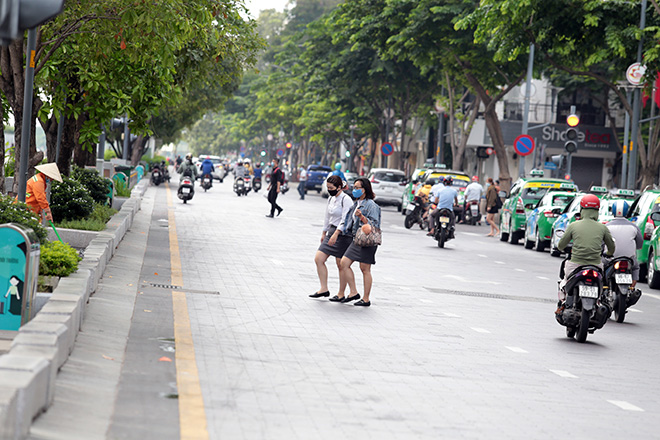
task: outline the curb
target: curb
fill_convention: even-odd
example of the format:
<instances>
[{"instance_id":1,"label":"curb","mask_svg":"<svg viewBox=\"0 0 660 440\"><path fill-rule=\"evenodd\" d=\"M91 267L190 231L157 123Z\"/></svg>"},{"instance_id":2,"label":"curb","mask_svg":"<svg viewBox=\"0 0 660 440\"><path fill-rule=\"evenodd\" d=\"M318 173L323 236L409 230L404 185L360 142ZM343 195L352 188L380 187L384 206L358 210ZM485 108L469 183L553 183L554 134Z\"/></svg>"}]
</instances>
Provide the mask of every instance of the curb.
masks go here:
<instances>
[{"instance_id":1,"label":"curb","mask_svg":"<svg viewBox=\"0 0 660 440\"><path fill-rule=\"evenodd\" d=\"M105 230L90 242L76 273L62 279L49 300L31 321L21 327L7 354L0 356L0 439L5 440L23 439L27 437L33 419L48 408L53 400L57 372L69 357L82 324L86 304L90 296L96 289L107 264L115 253L117 247L132 224L135 214L139 211L142 197L149 185L149 179L144 179L131 190L131 196L123 205L120 211L110 219Z\"/></svg>"}]
</instances>

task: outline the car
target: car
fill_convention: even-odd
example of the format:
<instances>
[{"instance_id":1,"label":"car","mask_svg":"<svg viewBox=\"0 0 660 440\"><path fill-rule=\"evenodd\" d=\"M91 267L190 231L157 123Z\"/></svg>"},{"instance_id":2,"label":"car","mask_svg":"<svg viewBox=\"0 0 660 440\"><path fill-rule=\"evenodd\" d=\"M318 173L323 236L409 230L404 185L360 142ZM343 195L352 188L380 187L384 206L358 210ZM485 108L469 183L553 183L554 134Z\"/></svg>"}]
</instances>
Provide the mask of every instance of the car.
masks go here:
<instances>
[{"instance_id":1,"label":"car","mask_svg":"<svg viewBox=\"0 0 660 440\"><path fill-rule=\"evenodd\" d=\"M639 227L643 235L643 245L641 249L637 250L637 259L640 266L640 281L646 277L648 267L647 264L651 249L650 243L655 231L656 225L660 224L655 222L650 218L650 214L656 212L660 212L660 189L650 189L643 192L631 205L629 211L629 219ZM657 265L653 267L657 271ZM656 258L657 253L653 256Z\"/></svg>"},{"instance_id":2,"label":"car","mask_svg":"<svg viewBox=\"0 0 660 440\"><path fill-rule=\"evenodd\" d=\"M509 194L507 199L503 202L500 218L500 240L509 242L516 245L525 234L527 216L537 205L542 198L550 191L554 191L577 192L577 186L573 183L567 180L546 178L521 178L514 183Z\"/></svg>"},{"instance_id":3,"label":"car","mask_svg":"<svg viewBox=\"0 0 660 440\"><path fill-rule=\"evenodd\" d=\"M381 168L372 168L367 177L371 183L373 191L375 195L375 201L380 204L387 204L396 205L398 210L401 211L402 197L405 187L405 175L403 171L395 169Z\"/></svg>"},{"instance_id":4,"label":"car","mask_svg":"<svg viewBox=\"0 0 660 440\"><path fill-rule=\"evenodd\" d=\"M456 213L458 218L461 219L460 215L462 211L462 207L464 203L464 195L466 187L470 184L471 180L468 174L460 171L450 170L442 168L432 168L425 172L420 179L420 183L414 188L416 194L418 189L425 185L428 180L431 179L438 181L447 177L451 177L453 181L452 187L457 190L459 207L460 207Z\"/></svg>"},{"instance_id":5,"label":"car","mask_svg":"<svg viewBox=\"0 0 660 440\"><path fill-rule=\"evenodd\" d=\"M660 226L659 228L655 228L650 240L647 261L647 281L650 288L655 289L660 289ZM650 216L654 224L660 224L660 212L653 212Z\"/></svg>"},{"instance_id":6,"label":"car","mask_svg":"<svg viewBox=\"0 0 660 440\"><path fill-rule=\"evenodd\" d=\"M599 221L604 224L605 224L612 220L614 217L611 210L612 206L616 201L621 200L625 200L630 204L634 203L635 195L634 190L620 189L610 193L610 195L601 199L601 206L599 210Z\"/></svg>"},{"instance_id":7,"label":"car","mask_svg":"<svg viewBox=\"0 0 660 440\"><path fill-rule=\"evenodd\" d=\"M207 155L206 156L202 155L197 160L195 164L198 170L198 177L201 181L201 167L203 160L207 158L210 159L214 166L214 170L212 173L212 179L222 182L224 178L226 173L223 166L223 161L219 156Z\"/></svg>"},{"instance_id":8,"label":"car","mask_svg":"<svg viewBox=\"0 0 660 440\"><path fill-rule=\"evenodd\" d=\"M348 173L344 173L348 187L348 192L352 191L354 181L359 177L356 173L352 173L346 172ZM322 184L321 195L324 198L328 198L329 196L327 189L327 177Z\"/></svg>"},{"instance_id":9,"label":"car","mask_svg":"<svg viewBox=\"0 0 660 440\"><path fill-rule=\"evenodd\" d=\"M308 191L315 190L319 193L321 192L323 184L325 180L332 171L332 170L329 166L319 165L309 165L307 169L307 180L305 183L305 189Z\"/></svg>"},{"instance_id":10,"label":"car","mask_svg":"<svg viewBox=\"0 0 660 440\"><path fill-rule=\"evenodd\" d=\"M401 205L402 209L402 214L405 215L405 212L408 205L414 198L416 192L419 188L420 179L429 168L416 168L413 172L408 182L405 187L403 192Z\"/></svg>"},{"instance_id":11,"label":"car","mask_svg":"<svg viewBox=\"0 0 660 440\"><path fill-rule=\"evenodd\" d=\"M565 207L569 205L575 196L575 192L556 191L552 191L545 194L536 207L528 214L525 232L525 248L530 249L534 248L539 252L543 252L550 242L552 235L552 227L555 221L561 214Z\"/></svg>"}]
</instances>

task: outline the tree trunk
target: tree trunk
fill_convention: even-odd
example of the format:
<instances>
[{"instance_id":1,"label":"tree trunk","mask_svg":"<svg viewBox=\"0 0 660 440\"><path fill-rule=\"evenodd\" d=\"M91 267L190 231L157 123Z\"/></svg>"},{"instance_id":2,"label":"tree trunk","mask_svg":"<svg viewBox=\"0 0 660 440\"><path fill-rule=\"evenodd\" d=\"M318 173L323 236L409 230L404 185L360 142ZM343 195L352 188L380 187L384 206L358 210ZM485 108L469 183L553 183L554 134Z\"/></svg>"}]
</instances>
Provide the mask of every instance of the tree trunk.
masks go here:
<instances>
[{"instance_id":1,"label":"tree trunk","mask_svg":"<svg viewBox=\"0 0 660 440\"><path fill-rule=\"evenodd\" d=\"M5 168L4 163L5 165L5 151L4 128L4 124L0 124L0 143L1 141L0 149L0 194L4 194L5 190L5 174L4 172ZM2 106L0 106L0 117L5 115L1 115L2 110Z\"/></svg>"},{"instance_id":2,"label":"tree trunk","mask_svg":"<svg viewBox=\"0 0 660 440\"><path fill-rule=\"evenodd\" d=\"M76 121L68 117L64 116L62 135L59 158L57 161L58 168L62 174L68 176L70 173L70 166L74 152L75 144ZM55 129L54 133L50 130L46 133L49 150L52 149L53 153L53 160L55 153L55 149L57 138L57 130Z\"/></svg>"},{"instance_id":3,"label":"tree trunk","mask_svg":"<svg viewBox=\"0 0 660 440\"><path fill-rule=\"evenodd\" d=\"M500 122L493 106L488 108L484 115L485 121L491 137L497 158L499 169L499 177L501 189L508 192L511 187L511 176L509 172L508 160L504 143Z\"/></svg>"}]
</instances>

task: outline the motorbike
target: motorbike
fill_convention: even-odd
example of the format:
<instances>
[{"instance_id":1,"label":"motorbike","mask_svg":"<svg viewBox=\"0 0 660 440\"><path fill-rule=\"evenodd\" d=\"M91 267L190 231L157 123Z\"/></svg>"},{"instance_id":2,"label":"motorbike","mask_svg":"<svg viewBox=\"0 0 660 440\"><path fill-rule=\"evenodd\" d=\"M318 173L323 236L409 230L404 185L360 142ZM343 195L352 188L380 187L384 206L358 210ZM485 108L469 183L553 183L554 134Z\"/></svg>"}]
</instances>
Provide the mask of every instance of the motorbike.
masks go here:
<instances>
[{"instance_id":1,"label":"motorbike","mask_svg":"<svg viewBox=\"0 0 660 440\"><path fill-rule=\"evenodd\" d=\"M443 248L446 242L454 238L454 231L455 227L451 225L451 219L452 211L447 208L442 208L439 212L439 214L436 218L436 222L434 226L435 231L434 234L434 238L438 243L438 247Z\"/></svg>"},{"instance_id":2,"label":"motorbike","mask_svg":"<svg viewBox=\"0 0 660 440\"><path fill-rule=\"evenodd\" d=\"M167 164L164 160L161 164L160 169L162 176L162 181L165 181L170 182L171 178L171 176L170 176Z\"/></svg>"},{"instance_id":3,"label":"motorbike","mask_svg":"<svg viewBox=\"0 0 660 440\"><path fill-rule=\"evenodd\" d=\"M234 188L233 186L234 191L239 197L243 195L247 195L250 190L249 181L249 177L245 176L247 177L237 177L234 182Z\"/></svg>"},{"instance_id":4,"label":"motorbike","mask_svg":"<svg viewBox=\"0 0 660 440\"><path fill-rule=\"evenodd\" d=\"M280 186L280 192L281 194L285 194L289 189L288 182L289 181L285 180L284 181Z\"/></svg>"},{"instance_id":5,"label":"motorbike","mask_svg":"<svg viewBox=\"0 0 660 440\"><path fill-rule=\"evenodd\" d=\"M566 327L566 335L570 338L575 337L578 342L582 343L586 341L588 333L593 333L604 326L613 311L606 295L603 290L603 275L599 266L585 265L577 268L569 275L568 280L564 288L566 295L566 300L564 304L560 305L555 315L557 322L561 325ZM563 261L560 272L560 278L564 279L564 267L567 260Z\"/></svg>"},{"instance_id":6,"label":"motorbike","mask_svg":"<svg viewBox=\"0 0 660 440\"><path fill-rule=\"evenodd\" d=\"M185 205L188 200L192 199L194 195L194 184L193 179L189 176L185 175L181 177L179 187L177 193L178 198L182 200Z\"/></svg>"},{"instance_id":7,"label":"motorbike","mask_svg":"<svg viewBox=\"0 0 660 440\"><path fill-rule=\"evenodd\" d=\"M481 215L479 211L479 200L472 200L467 202L466 203L464 215L465 223L472 225L481 224Z\"/></svg>"},{"instance_id":8,"label":"motorbike","mask_svg":"<svg viewBox=\"0 0 660 440\"><path fill-rule=\"evenodd\" d=\"M162 178L162 174L160 169L159 167L155 167L152 171L151 178L151 183L156 186L160 185L164 179Z\"/></svg>"},{"instance_id":9,"label":"motorbike","mask_svg":"<svg viewBox=\"0 0 660 440\"><path fill-rule=\"evenodd\" d=\"M606 284L603 288L606 296L612 306L615 319L618 323L624 322L627 308L637 303L641 296L641 291L638 289L631 290L630 287L633 281L632 274L634 263L632 259L627 257L619 257L606 262L604 269Z\"/></svg>"},{"instance_id":10,"label":"motorbike","mask_svg":"<svg viewBox=\"0 0 660 440\"><path fill-rule=\"evenodd\" d=\"M262 185L261 178L259 177L254 177L252 180L252 187L255 193L256 193L261 189Z\"/></svg>"},{"instance_id":11,"label":"motorbike","mask_svg":"<svg viewBox=\"0 0 660 440\"><path fill-rule=\"evenodd\" d=\"M424 217L424 203L422 198L416 195L413 200L407 205L406 210L406 216L404 220L404 226L408 229L412 228L413 225L418 224L421 229L426 229L428 226L428 219Z\"/></svg>"},{"instance_id":12,"label":"motorbike","mask_svg":"<svg viewBox=\"0 0 660 440\"><path fill-rule=\"evenodd\" d=\"M205 192L212 187L212 178L210 174L205 174L207 175L202 176L201 181L201 185Z\"/></svg>"}]
</instances>

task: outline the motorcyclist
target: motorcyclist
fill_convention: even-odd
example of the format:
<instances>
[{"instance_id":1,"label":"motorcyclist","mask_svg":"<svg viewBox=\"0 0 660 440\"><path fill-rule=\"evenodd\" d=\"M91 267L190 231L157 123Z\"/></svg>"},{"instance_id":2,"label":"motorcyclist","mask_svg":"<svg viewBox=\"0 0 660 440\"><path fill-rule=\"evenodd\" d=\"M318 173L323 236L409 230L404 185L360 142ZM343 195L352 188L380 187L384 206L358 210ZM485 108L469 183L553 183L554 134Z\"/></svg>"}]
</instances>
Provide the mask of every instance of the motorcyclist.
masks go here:
<instances>
[{"instance_id":1,"label":"motorcyclist","mask_svg":"<svg viewBox=\"0 0 660 440\"><path fill-rule=\"evenodd\" d=\"M427 218L430 204L431 190L436 183L434 179L429 179L419 188L415 194L415 196L420 198L422 205L422 218L425 219Z\"/></svg>"},{"instance_id":2,"label":"motorcyclist","mask_svg":"<svg viewBox=\"0 0 660 440\"><path fill-rule=\"evenodd\" d=\"M479 202L482 197L484 193L484 188L479 182L478 176L472 176L472 182L466 187L465 192L464 212L466 212L468 208L470 202L475 201Z\"/></svg>"},{"instance_id":3,"label":"motorcyclist","mask_svg":"<svg viewBox=\"0 0 660 440\"><path fill-rule=\"evenodd\" d=\"M183 176L187 176L193 179L193 181L197 179L198 173L196 168L192 161L192 154L188 153L183 163L177 168L177 172Z\"/></svg>"},{"instance_id":4,"label":"motorcyclist","mask_svg":"<svg viewBox=\"0 0 660 440\"><path fill-rule=\"evenodd\" d=\"M613 258L620 257L627 257L632 259L634 263L632 273L633 281L629 289L634 290L638 281L640 267L636 257L636 250L641 249L643 244L643 237L641 231L637 225L626 218L629 208L629 204L624 200L618 200L611 206L611 212L615 218L606 224L616 244L616 250L613 255Z\"/></svg>"},{"instance_id":5,"label":"motorcyclist","mask_svg":"<svg viewBox=\"0 0 660 440\"><path fill-rule=\"evenodd\" d=\"M246 176L247 172L246 168L243 165L243 163L240 159L235 166L234 171L235 179L239 178L243 178Z\"/></svg>"},{"instance_id":6,"label":"motorcyclist","mask_svg":"<svg viewBox=\"0 0 660 440\"><path fill-rule=\"evenodd\" d=\"M202 179L206 176L208 175L211 181L211 185L212 185L213 177L212 179L212 174L214 170L214 165L209 156L208 156L202 161L201 166L201 175Z\"/></svg>"},{"instance_id":7,"label":"motorcyclist","mask_svg":"<svg viewBox=\"0 0 660 440\"><path fill-rule=\"evenodd\" d=\"M250 176L253 175L253 170L250 159L244 159L244 166L246 170L246 175Z\"/></svg>"},{"instance_id":8,"label":"motorcyclist","mask_svg":"<svg viewBox=\"0 0 660 440\"><path fill-rule=\"evenodd\" d=\"M257 179L261 180L262 176L262 173L261 164L256 162L254 170L254 178Z\"/></svg>"},{"instance_id":9,"label":"motorcyclist","mask_svg":"<svg viewBox=\"0 0 660 440\"><path fill-rule=\"evenodd\" d=\"M558 309L556 313L561 313L566 296L564 289L570 275L579 267L585 265L593 265L603 269L601 257L603 241L607 247L607 257L611 258L615 250L615 244L609 229L598 221L598 212L600 205L599 198L591 193L583 197L580 202L580 220L574 222L569 225L557 246L560 251L564 251L570 242L573 242L570 260L565 261L564 272L564 278L560 283Z\"/></svg>"},{"instance_id":10,"label":"motorcyclist","mask_svg":"<svg viewBox=\"0 0 660 440\"><path fill-rule=\"evenodd\" d=\"M341 170L342 166L340 162L336 163L334 168L335 168L332 174L335 175L339 176L342 180L342 181L346 181L346 178L344 174Z\"/></svg>"},{"instance_id":11,"label":"motorcyclist","mask_svg":"<svg viewBox=\"0 0 660 440\"><path fill-rule=\"evenodd\" d=\"M444 178L444 188L441 189L434 194L432 188L432 201L436 204L436 208L431 215L431 231L426 235L433 236L435 231L436 220L440 213L440 210L447 209L450 211L450 220L449 227L452 231L455 221L454 206L458 206L458 193L452 186L453 180L450 176Z\"/></svg>"}]
</instances>

